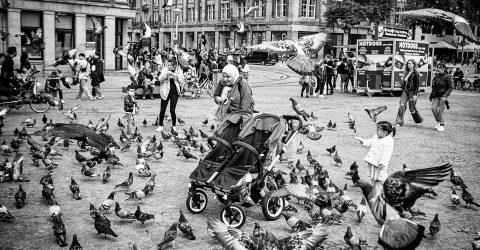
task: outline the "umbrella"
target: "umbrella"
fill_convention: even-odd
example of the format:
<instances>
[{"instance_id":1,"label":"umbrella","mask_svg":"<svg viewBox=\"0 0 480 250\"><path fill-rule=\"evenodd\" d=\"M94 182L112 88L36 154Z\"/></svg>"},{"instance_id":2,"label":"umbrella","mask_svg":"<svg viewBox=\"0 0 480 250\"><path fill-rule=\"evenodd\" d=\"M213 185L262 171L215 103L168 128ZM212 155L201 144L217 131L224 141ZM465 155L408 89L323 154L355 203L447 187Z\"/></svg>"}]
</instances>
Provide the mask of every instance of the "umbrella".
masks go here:
<instances>
[{"instance_id":1,"label":"umbrella","mask_svg":"<svg viewBox=\"0 0 480 250\"><path fill-rule=\"evenodd\" d=\"M452 13L444 11L439 9L430 8L428 9L422 9L399 12L395 13L399 15L404 15L408 17L413 20L418 20L423 21L425 20L434 22L439 20L452 23L457 31L469 39L477 43L479 42L474 35L466 19L462 17Z\"/></svg>"},{"instance_id":2,"label":"umbrella","mask_svg":"<svg viewBox=\"0 0 480 250\"><path fill-rule=\"evenodd\" d=\"M469 44L463 47L463 50L466 51L472 52L479 51L480 51L480 45L472 43Z\"/></svg>"},{"instance_id":3,"label":"umbrella","mask_svg":"<svg viewBox=\"0 0 480 250\"><path fill-rule=\"evenodd\" d=\"M300 75L312 75L315 68L315 64L308 56L304 55L298 55L296 56L291 58L287 61L287 65L291 70Z\"/></svg>"}]
</instances>

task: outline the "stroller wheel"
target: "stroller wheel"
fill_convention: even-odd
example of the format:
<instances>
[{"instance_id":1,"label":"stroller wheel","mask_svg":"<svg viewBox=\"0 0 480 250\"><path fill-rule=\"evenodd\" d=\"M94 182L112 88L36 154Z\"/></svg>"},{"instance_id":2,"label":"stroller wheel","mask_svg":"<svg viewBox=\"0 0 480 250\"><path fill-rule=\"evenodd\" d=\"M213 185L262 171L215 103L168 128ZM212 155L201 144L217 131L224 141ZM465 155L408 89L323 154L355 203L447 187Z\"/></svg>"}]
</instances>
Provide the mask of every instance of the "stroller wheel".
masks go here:
<instances>
[{"instance_id":1,"label":"stroller wheel","mask_svg":"<svg viewBox=\"0 0 480 250\"><path fill-rule=\"evenodd\" d=\"M265 217L269 220L276 220L280 217L283 210L285 206L285 201L283 197L270 197L273 192L269 192L263 197L262 206L262 211Z\"/></svg>"},{"instance_id":2,"label":"stroller wheel","mask_svg":"<svg viewBox=\"0 0 480 250\"><path fill-rule=\"evenodd\" d=\"M241 206L234 204L229 205L231 206L226 206L221 210L220 214L220 218L222 222L229 226L237 228L241 228L244 224L246 221L246 215L244 210Z\"/></svg>"},{"instance_id":3,"label":"stroller wheel","mask_svg":"<svg viewBox=\"0 0 480 250\"><path fill-rule=\"evenodd\" d=\"M198 214L204 212L202 211L206 208L208 201L208 199L206 193L202 190L195 190L195 194L189 194L186 200L186 206L189 211L193 214Z\"/></svg>"}]
</instances>

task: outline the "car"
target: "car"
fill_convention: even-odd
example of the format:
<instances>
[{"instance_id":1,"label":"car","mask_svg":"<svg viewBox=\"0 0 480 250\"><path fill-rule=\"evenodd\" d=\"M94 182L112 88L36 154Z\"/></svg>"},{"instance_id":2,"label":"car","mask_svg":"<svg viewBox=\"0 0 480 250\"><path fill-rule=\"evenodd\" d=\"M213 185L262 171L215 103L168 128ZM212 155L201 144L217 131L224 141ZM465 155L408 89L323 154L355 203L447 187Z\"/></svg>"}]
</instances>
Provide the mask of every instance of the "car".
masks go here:
<instances>
[{"instance_id":1,"label":"car","mask_svg":"<svg viewBox=\"0 0 480 250\"><path fill-rule=\"evenodd\" d=\"M261 51L253 51L249 53L248 53L246 57L246 60L250 63L260 63L264 65L269 64L275 65L278 61L278 53L273 52Z\"/></svg>"}]
</instances>

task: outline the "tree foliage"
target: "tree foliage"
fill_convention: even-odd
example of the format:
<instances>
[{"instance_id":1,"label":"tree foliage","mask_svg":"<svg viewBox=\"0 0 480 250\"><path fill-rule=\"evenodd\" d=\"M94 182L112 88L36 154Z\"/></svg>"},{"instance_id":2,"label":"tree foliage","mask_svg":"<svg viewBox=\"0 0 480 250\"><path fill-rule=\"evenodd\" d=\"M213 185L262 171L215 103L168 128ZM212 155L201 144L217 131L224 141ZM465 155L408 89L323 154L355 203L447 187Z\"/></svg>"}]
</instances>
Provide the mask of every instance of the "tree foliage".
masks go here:
<instances>
[{"instance_id":1,"label":"tree foliage","mask_svg":"<svg viewBox=\"0 0 480 250\"><path fill-rule=\"evenodd\" d=\"M385 22L389 19L392 9L392 5L391 0L350 0L340 1L330 0L327 4L328 9L325 15L325 17L329 26L337 25L343 28L350 28L355 25L363 23L368 23L379 24Z\"/></svg>"}]
</instances>

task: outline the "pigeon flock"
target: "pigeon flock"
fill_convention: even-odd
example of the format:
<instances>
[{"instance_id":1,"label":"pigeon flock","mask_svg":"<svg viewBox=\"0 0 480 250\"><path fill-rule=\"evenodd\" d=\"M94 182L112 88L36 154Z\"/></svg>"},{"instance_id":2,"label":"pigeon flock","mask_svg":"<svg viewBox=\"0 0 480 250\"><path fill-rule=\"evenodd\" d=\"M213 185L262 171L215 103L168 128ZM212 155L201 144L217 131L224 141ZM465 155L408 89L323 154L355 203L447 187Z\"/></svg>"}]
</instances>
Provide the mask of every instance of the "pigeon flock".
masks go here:
<instances>
[{"instance_id":1,"label":"pigeon flock","mask_svg":"<svg viewBox=\"0 0 480 250\"><path fill-rule=\"evenodd\" d=\"M201 130L179 118L180 129L151 136L144 136L136 126L132 134L127 134L121 118L111 127L111 115L106 115L95 122L90 119L86 125L78 123L76 111L82 107L76 106L63 114L69 121L65 123L55 123L47 117L28 117L16 128L4 132L0 152L6 159L0 163L1 187L16 187L11 203L0 204L0 223L15 223L23 218L16 215L16 210L30 206L34 199L41 199L48 211L46 218L53 228L52 244L73 249L83 249L81 245L91 239L80 238L75 232L66 232L70 219L62 213L62 203L56 197L57 192L66 192L70 189L72 202L80 204L85 200L89 201L89 209L92 237L97 239L122 237L117 227L127 227L133 230L145 230L148 234L152 221L159 219L159 213L143 206L151 199L155 199L156 176L161 177L156 169L150 166L162 160L164 156L164 146L178 148L178 161L198 160L214 146L207 139L216 128L208 119L199 122ZM190 224L183 211L179 209L179 218L165 223L169 225L162 235L155 236L155 249L175 248L178 231L184 240L194 241L198 239L195 233L207 226L207 234L225 249L324 249L332 228L344 232L344 242L332 242L338 249L367 249L379 245L386 249L414 249L426 238L434 241L442 232L442 214L436 213L428 225L419 219L427 216L421 207L415 205L417 200L427 197L434 203L438 195L434 188L449 176L452 185L450 198L452 209L459 209L463 203L467 207L480 207L467 185L449 163L438 166L415 169L409 169L405 164L402 171L391 172L384 184L373 184L360 178L358 165L354 161L344 175L350 181L335 180L329 175L329 171L342 171L343 162L337 145L333 143L323 152L332 159L332 164L321 164L300 139L294 152L300 156L306 152L306 164L299 158L294 165L291 161L286 167L275 167L266 174L264 192L271 192L271 197L285 199L285 204L281 219L289 230L287 237L277 236L261 227L264 222L256 221L254 229L250 232L228 226L216 218L206 217L206 225ZM343 128L357 134L354 113L347 113L347 126L329 119L326 128L312 123L318 119L313 112L307 112L294 98L290 98L293 110L307 122L299 131L312 141L320 140L322 133L332 133ZM378 241L370 242L354 226L346 222L346 218L351 217L361 225L370 214L378 224ZM56 170L63 167L57 163L61 157L71 158L78 171L70 175L69 187L56 184L53 176ZM101 183L109 193L102 202L95 205L88 193L82 193L92 183ZM29 172L40 170L43 174L39 182L42 191L26 188L22 182L37 181L27 179L23 172L24 164ZM369 118L376 123L377 117L388 107L383 106L365 110ZM120 160L119 155L133 155L137 160L129 166ZM472 240L472 249L480 249L480 235ZM107 133L112 129L120 130L118 141ZM8 112L1 110L0 115L0 132ZM78 217L86 212L86 205L76 207ZM145 118L139 121L143 127L149 126L149 121ZM361 191L362 196L354 196L353 188ZM120 174L116 169L127 169L128 174ZM159 122L158 116L152 125L157 126ZM135 188L140 181L143 188ZM132 242L134 250L139 242ZM133 206L136 210L126 209Z\"/></svg>"}]
</instances>

